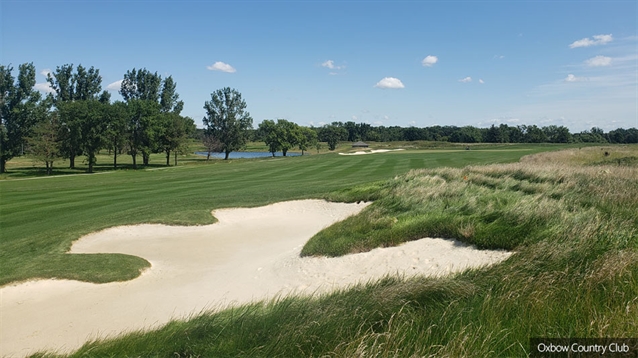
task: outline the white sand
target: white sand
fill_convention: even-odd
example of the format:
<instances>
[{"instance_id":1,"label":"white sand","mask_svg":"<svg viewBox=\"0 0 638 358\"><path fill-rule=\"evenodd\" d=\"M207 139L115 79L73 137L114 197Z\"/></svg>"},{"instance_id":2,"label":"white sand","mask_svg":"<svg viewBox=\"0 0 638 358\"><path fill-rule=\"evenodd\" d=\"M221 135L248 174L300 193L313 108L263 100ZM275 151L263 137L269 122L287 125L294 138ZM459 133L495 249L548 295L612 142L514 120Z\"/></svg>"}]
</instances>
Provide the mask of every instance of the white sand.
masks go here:
<instances>
[{"instance_id":1,"label":"white sand","mask_svg":"<svg viewBox=\"0 0 638 358\"><path fill-rule=\"evenodd\" d=\"M293 292L307 294L323 292L397 273L405 275L438 275L497 262L508 257L510 253L499 251L480 251L453 240L423 239L392 248L380 249L339 258L300 258L299 253L305 242L319 230L362 210L367 204L329 203L317 200L285 202L253 209L226 209L212 212L220 221L213 225L193 227L172 227L160 225L144 225L116 227L86 236L74 243L71 253L124 253L143 257L153 265L137 279L121 283L95 284L63 280L39 280L0 288L0 356L22 356L44 349L65 352L79 348L87 339L117 334L127 331L159 326L174 318L184 317L206 310L268 298Z\"/></svg>"},{"instance_id":2,"label":"white sand","mask_svg":"<svg viewBox=\"0 0 638 358\"><path fill-rule=\"evenodd\" d=\"M395 149L391 150L387 149L376 149L378 150L360 151L359 151L351 153L338 153L341 155L364 155L368 154L381 153L393 151L398 151L403 150L405 149Z\"/></svg>"}]
</instances>

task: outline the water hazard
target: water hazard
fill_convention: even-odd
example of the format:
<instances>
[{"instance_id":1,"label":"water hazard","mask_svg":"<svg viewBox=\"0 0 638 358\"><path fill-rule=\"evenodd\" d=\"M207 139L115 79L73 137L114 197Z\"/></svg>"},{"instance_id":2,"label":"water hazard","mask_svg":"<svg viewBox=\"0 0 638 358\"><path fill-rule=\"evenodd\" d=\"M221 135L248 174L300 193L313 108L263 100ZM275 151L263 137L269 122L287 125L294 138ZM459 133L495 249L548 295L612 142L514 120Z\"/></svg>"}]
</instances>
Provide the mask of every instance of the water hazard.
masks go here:
<instances>
[{"instance_id":1,"label":"water hazard","mask_svg":"<svg viewBox=\"0 0 638 358\"><path fill-rule=\"evenodd\" d=\"M272 157L272 152L231 152L229 155L229 159L252 158ZM225 159L225 153L211 152L211 158ZM302 154L298 152L287 152L287 156L299 156ZM198 155L207 156L208 152L194 152ZM283 152L276 152L275 155L277 157L283 157Z\"/></svg>"}]
</instances>

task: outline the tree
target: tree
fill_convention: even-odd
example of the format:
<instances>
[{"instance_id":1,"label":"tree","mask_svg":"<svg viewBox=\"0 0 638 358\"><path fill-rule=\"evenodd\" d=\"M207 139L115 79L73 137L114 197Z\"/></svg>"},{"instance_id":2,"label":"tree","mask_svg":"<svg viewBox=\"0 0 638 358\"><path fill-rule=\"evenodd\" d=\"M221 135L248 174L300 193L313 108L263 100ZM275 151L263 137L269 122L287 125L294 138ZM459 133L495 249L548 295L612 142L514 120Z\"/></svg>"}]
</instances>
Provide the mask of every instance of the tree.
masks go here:
<instances>
[{"instance_id":1,"label":"tree","mask_svg":"<svg viewBox=\"0 0 638 358\"><path fill-rule=\"evenodd\" d=\"M113 152L113 165L114 169L117 169L117 156L121 153L126 141L126 132L127 120L129 117L128 108L125 102L117 101L112 104L106 104L105 111L106 128L105 133L105 144L109 150Z\"/></svg>"},{"instance_id":2,"label":"tree","mask_svg":"<svg viewBox=\"0 0 638 358\"><path fill-rule=\"evenodd\" d=\"M353 142L357 141L360 138L358 134L358 128L356 123L352 121L347 121L349 122L344 123L343 128L346 129L348 137L347 140Z\"/></svg>"},{"instance_id":3,"label":"tree","mask_svg":"<svg viewBox=\"0 0 638 358\"><path fill-rule=\"evenodd\" d=\"M478 143L483 141L483 137L482 134L478 128L471 126L465 126L454 132L450 137L450 142L467 143Z\"/></svg>"},{"instance_id":4,"label":"tree","mask_svg":"<svg viewBox=\"0 0 638 358\"><path fill-rule=\"evenodd\" d=\"M527 143L542 143L547 142L547 137L544 131L535 125L527 126L523 125L519 127L523 135L523 141Z\"/></svg>"},{"instance_id":5,"label":"tree","mask_svg":"<svg viewBox=\"0 0 638 358\"><path fill-rule=\"evenodd\" d=\"M567 127L561 126L551 125L542 128L542 129L546 136L548 142L553 143L568 143L572 141L572 137Z\"/></svg>"},{"instance_id":6,"label":"tree","mask_svg":"<svg viewBox=\"0 0 638 358\"><path fill-rule=\"evenodd\" d=\"M73 70L73 64L66 64L55 68L57 69L47 75L47 80L56 93L52 97L55 105L60 114L60 132L59 137L61 144L61 152L65 158L69 158L69 164L70 168L75 168L75 157L82 154L81 147L83 147L82 138L80 135L80 127L81 123L71 114L82 106L64 109L68 104L78 101L92 101L99 100L104 103L109 101L110 97L109 93L105 91L101 93L101 85L102 79L98 70L93 67L88 68L78 65L75 72Z\"/></svg>"},{"instance_id":7,"label":"tree","mask_svg":"<svg viewBox=\"0 0 638 358\"><path fill-rule=\"evenodd\" d=\"M302 150L302 157L304 153L308 149L317 145L318 139L317 132L311 128L305 127L300 127L301 133L299 144L299 149Z\"/></svg>"},{"instance_id":8,"label":"tree","mask_svg":"<svg viewBox=\"0 0 638 358\"><path fill-rule=\"evenodd\" d=\"M173 80L171 75L164 80L162 84L162 88L160 98L160 111L163 113L167 113L171 112L173 113L180 114L183 108L183 101L179 101L179 96L176 91L176 84Z\"/></svg>"},{"instance_id":9,"label":"tree","mask_svg":"<svg viewBox=\"0 0 638 358\"><path fill-rule=\"evenodd\" d=\"M335 150L338 143L343 137L347 137L348 134L346 129L333 124L323 126L320 135L320 139L328 144L328 148L332 151Z\"/></svg>"},{"instance_id":10,"label":"tree","mask_svg":"<svg viewBox=\"0 0 638 358\"><path fill-rule=\"evenodd\" d=\"M172 151L175 156L174 165L177 165L177 155L180 150L188 140L189 135L195 130L195 124L192 118L188 117L183 117L178 114L173 112L161 113L162 126L161 124L162 131L159 139L160 145L166 156L166 165L170 166L170 155Z\"/></svg>"},{"instance_id":11,"label":"tree","mask_svg":"<svg viewBox=\"0 0 638 358\"><path fill-rule=\"evenodd\" d=\"M66 103L60 107L60 115L67 118L73 118L73 126L75 130L74 136L76 137L74 141L78 143L78 149L87 157L88 167L88 172L92 174L96 159L96 155L99 149L103 147L106 137L106 133L108 122L107 118L108 116L107 112L108 104L104 104L95 99L90 100L83 100Z\"/></svg>"},{"instance_id":12,"label":"tree","mask_svg":"<svg viewBox=\"0 0 638 358\"><path fill-rule=\"evenodd\" d=\"M84 112L84 116L81 120L81 134L82 138L81 147L87 158L88 164L88 172L93 174L93 169L96 162L96 155L99 149L103 147L105 140L105 134L107 126L107 122L105 119L107 105L95 100L85 100L87 101L78 102L85 106Z\"/></svg>"},{"instance_id":13,"label":"tree","mask_svg":"<svg viewBox=\"0 0 638 358\"><path fill-rule=\"evenodd\" d=\"M263 140L268 147L273 157L275 156L275 153L281 149L280 144L278 133L277 134L278 129L276 123L272 120L265 120L260 123L258 127L258 131L263 138Z\"/></svg>"},{"instance_id":14,"label":"tree","mask_svg":"<svg viewBox=\"0 0 638 358\"><path fill-rule=\"evenodd\" d=\"M486 142L491 143L499 143L504 142L502 134L501 127L496 127L493 123L489 129L488 129L484 139L485 139Z\"/></svg>"},{"instance_id":15,"label":"tree","mask_svg":"<svg viewBox=\"0 0 638 358\"><path fill-rule=\"evenodd\" d=\"M22 154L24 145L27 137L38 120L36 110L41 98L40 93L33 89L36 82L35 75L35 66L31 63L26 63L19 66L17 82L12 74L13 68L9 66L0 65L0 173L6 172L6 162L16 156Z\"/></svg>"},{"instance_id":16,"label":"tree","mask_svg":"<svg viewBox=\"0 0 638 358\"><path fill-rule=\"evenodd\" d=\"M137 169L137 155L142 153L144 165L148 165L150 154L154 140L158 133L158 128L156 118L159 114L159 104L156 102L138 99L130 99L127 104L128 110L128 118L126 122L126 132L128 151L132 158L134 168Z\"/></svg>"},{"instance_id":17,"label":"tree","mask_svg":"<svg viewBox=\"0 0 638 358\"><path fill-rule=\"evenodd\" d=\"M222 145L219 140L214 137L209 133L205 133L203 136L202 141L207 150L207 161L210 160L211 153L214 152L221 152L222 150Z\"/></svg>"},{"instance_id":18,"label":"tree","mask_svg":"<svg viewBox=\"0 0 638 358\"><path fill-rule=\"evenodd\" d=\"M204 107L207 113L203 120L203 124L207 127L207 131L220 142L227 161L230 152L238 150L244 146L247 140L248 130L252 128L253 120L250 115L246 110L247 105L237 90L227 87L217 90L211 94L211 100L205 102Z\"/></svg>"},{"instance_id":19,"label":"tree","mask_svg":"<svg viewBox=\"0 0 638 358\"><path fill-rule=\"evenodd\" d=\"M173 117L164 115L169 113L179 115L183 108L183 102L179 100L179 96L176 91L176 84L171 75L163 80L157 72L153 73L144 68L139 70L134 69L126 72L119 92L133 110L130 115L132 143L131 156L141 152L144 165L149 165L150 153L166 152L167 145L166 138L163 133L175 132ZM168 156L173 149L169 150ZM167 146L172 148L173 144Z\"/></svg>"},{"instance_id":20,"label":"tree","mask_svg":"<svg viewBox=\"0 0 638 358\"><path fill-rule=\"evenodd\" d=\"M133 70L127 71L122 82L119 92L125 101L128 102L132 100L147 100L159 103L160 97L161 76L156 73L158 72L152 73L145 68L138 71L134 68Z\"/></svg>"},{"instance_id":21,"label":"tree","mask_svg":"<svg viewBox=\"0 0 638 358\"><path fill-rule=\"evenodd\" d=\"M50 113L47 118L34 126L32 134L27 139L29 146L29 151L33 157L37 160L45 163L46 171L46 175L52 175L53 164L56 159L60 158L60 154L58 138L60 125L59 118L57 113Z\"/></svg>"},{"instance_id":22,"label":"tree","mask_svg":"<svg viewBox=\"0 0 638 358\"><path fill-rule=\"evenodd\" d=\"M300 128L296 123L292 122L282 119L278 119L276 125L277 129L277 133L279 140L279 145L282 151L283 156L285 157L289 149L290 149L298 145L301 140L302 134Z\"/></svg>"}]
</instances>

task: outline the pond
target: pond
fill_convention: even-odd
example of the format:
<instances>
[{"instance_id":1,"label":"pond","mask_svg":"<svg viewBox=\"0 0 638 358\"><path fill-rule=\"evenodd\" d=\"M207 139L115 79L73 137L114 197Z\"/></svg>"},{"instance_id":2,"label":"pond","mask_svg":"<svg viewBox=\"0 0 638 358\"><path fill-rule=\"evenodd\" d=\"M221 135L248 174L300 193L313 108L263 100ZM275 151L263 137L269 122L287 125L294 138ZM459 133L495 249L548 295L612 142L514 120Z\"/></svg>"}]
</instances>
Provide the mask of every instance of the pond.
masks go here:
<instances>
[{"instance_id":1,"label":"pond","mask_svg":"<svg viewBox=\"0 0 638 358\"><path fill-rule=\"evenodd\" d=\"M229 159L250 158L272 157L272 153L268 152L231 152L229 155ZM215 158L224 159L225 155L224 153L212 152L211 154L211 158ZM302 154L298 152L287 152L287 156L299 156ZM194 152L198 155L207 156L207 152ZM275 156L279 157L283 157L282 152L276 152Z\"/></svg>"}]
</instances>

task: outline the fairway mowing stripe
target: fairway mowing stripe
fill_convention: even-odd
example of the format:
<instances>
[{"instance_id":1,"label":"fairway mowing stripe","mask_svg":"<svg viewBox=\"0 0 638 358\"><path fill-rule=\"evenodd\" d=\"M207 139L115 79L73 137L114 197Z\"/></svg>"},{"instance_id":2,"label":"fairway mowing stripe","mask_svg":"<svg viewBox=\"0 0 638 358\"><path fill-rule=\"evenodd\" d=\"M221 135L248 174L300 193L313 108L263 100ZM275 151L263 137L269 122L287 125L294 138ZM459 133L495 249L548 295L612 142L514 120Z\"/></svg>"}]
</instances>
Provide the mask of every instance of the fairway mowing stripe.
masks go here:
<instances>
[{"instance_id":1,"label":"fairway mowing stripe","mask_svg":"<svg viewBox=\"0 0 638 358\"><path fill-rule=\"evenodd\" d=\"M266 178L269 180L287 175L291 173L293 167L303 167L303 164L297 163L282 163L281 167L274 170L269 168L257 172L255 171L251 172L250 175L252 179L259 179Z\"/></svg>"},{"instance_id":2,"label":"fairway mowing stripe","mask_svg":"<svg viewBox=\"0 0 638 358\"><path fill-rule=\"evenodd\" d=\"M41 179L64 178L78 176L90 176L104 174L114 173L114 171L107 171L105 172L84 173L72 174L68 174L52 175L36 177L22 178L14 178L16 179L9 178L1 180L0 179L0 183L5 182L21 181L30 180Z\"/></svg>"},{"instance_id":3,"label":"fairway mowing stripe","mask_svg":"<svg viewBox=\"0 0 638 358\"><path fill-rule=\"evenodd\" d=\"M291 176L304 174L305 175L312 175L324 172L326 168L334 167L334 162L330 161L322 161L313 158L302 161L296 162L294 167L283 168L275 174L284 173ZM267 173L259 176L266 176L270 177L271 176ZM315 163L321 163L318 165Z\"/></svg>"},{"instance_id":4,"label":"fairway mowing stripe","mask_svg":"<svg viewBox=\"0 0 638 358\"><path fill-rule=\"evenodd\" d=\"M361 161L357 161L347 166L338 167L335 169L340 169L332 174L336 176L341 176L345 174L346 174L345 177L349 177L355 175L355 176L359 176L359 172L354 169L360 167L361 163Z\"/></svg>"},{"instance_id":5,"label":"fairway mowing stripe","mask_svg":"<svg viewBox=\"0 0 638 358\"><path fill-rule=\"evenodd\" d=\"M314 176L320 176L325 177L325 173L330 169L334 168L335 163L331 161L330 162L326 162L319 165L309 165L304 167L300 167L299 169L295 171L295 175Z\"/></svg>"},{"instance_id":6,"label":"fairway mowing stripe","mask_svg":"<svg viewBox=\"0 0 638 358\"><path fill-rule=\"evenodd\" d=\"M339 170L345 166L343 165L348 165L345 168L353 168L358 166L361 167L365 167L372 163L373 159L360 160L362 159L358 158L353 161L343 161L328 163L330 168L330 172L334 172L335 170ZM317 168L317 173L322 173L326 172L324 168Z\"/></svg>"},{"instance_id":7,"label":"fairway mowing stripe","mask_svg":"<svg viewBox=\"0 0 638 358\"><path fill-rule=\"evenodd\" d=\"M394 168L396 161L396 160L383 159L382 161L378 161L378 162L375 167L373 172L369 175L373 177L378 177L384 174L390 174L390 175L394 174ZM392 170L388 169L388 165L392 167Z\"/></svg>"},{"instance_id":8,"label":"fairway mowing stripe","mask_svg":"<svg viewBox=\"0 0 638 358\"><path fill-rule=\"evenodd\" d=\"M299 175L324 177L325 178L330 178L330 173L338 169L339 164L332 160L323 163L320 165L313 165L301 166L292 171L290 170L286 173L294 174L295 176Z\"/></svg>"},{"instance_id":9,"label":"fairway mowing stripe","mask_svg":"<svg viewBox=\"0 0 638 358\"><path fill-rule=\"evenodd\" d=\"M356 165L360 168L356 170L358 174L359 175L364 178L368 177L378 166L380 161L382 161L377 158L365 158L367 159L360 160L358 164Z\"/></svg>"},{"instance_id":10,"label":"fairway mowing stripe","mask_svg":"<svg viewBox=\"0 0 638 358\"><path fill-rule=\"evenodd\" d=\"M410 171L409 158L401 158L401 159L397 161L393 167L395 173L404 173Z\"/></svg>"},{"instance_id":11,"label":"fairway mowing stripe","mask_svg":"<svg viewBox=\"0 0 638 358\"><path fill-rule=\"evenodd\" d=\"M425 166L425 160L422 158L411 158L409 163L410 169L417 169L424 168Z\"/></svg>"}]
</instances>

